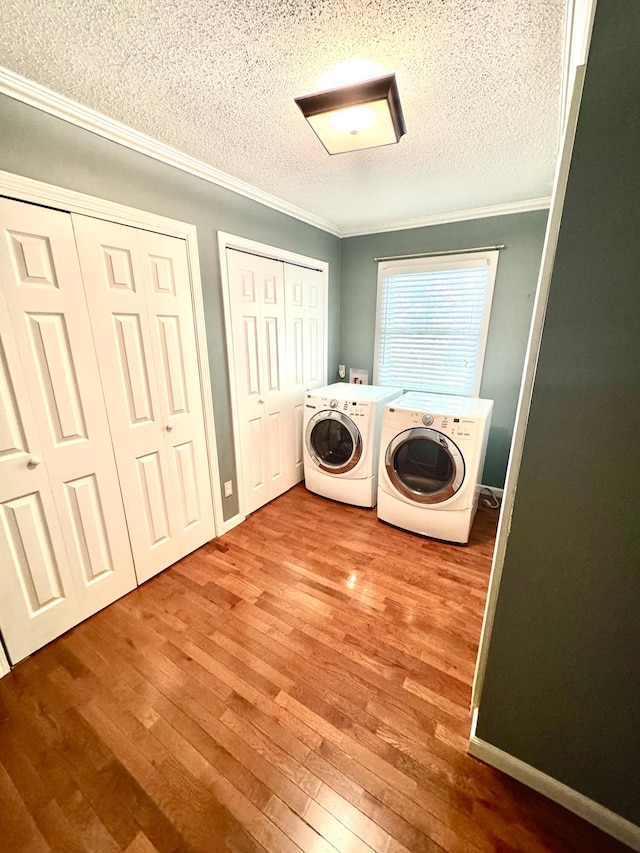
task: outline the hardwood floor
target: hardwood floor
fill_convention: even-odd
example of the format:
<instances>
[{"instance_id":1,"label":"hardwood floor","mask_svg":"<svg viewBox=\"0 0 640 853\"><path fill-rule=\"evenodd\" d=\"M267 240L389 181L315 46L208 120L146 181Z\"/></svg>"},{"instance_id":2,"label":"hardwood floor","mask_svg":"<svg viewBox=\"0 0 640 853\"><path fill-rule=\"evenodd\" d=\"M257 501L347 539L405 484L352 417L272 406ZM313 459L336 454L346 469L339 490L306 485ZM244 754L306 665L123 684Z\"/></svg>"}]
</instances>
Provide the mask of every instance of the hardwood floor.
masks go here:
<instances>
[{"instance_id":1,"label":"hardwood floor","mask_svg":"<svg viewBox=\"0 0 640 853\"><path fill-rule=\"evenodd\" d=\"M252 515L244 524L209 544L16 666L0 683L0 848L9 851L239 851L375 853L513 851L621 851L627 849L554 803L467 755L470 693L497 520L495 511L480 509L468 547L452 546L417 537L378 522L374 511L345 506L312 495L301 485Z\"/></svg>"}]
</instances>

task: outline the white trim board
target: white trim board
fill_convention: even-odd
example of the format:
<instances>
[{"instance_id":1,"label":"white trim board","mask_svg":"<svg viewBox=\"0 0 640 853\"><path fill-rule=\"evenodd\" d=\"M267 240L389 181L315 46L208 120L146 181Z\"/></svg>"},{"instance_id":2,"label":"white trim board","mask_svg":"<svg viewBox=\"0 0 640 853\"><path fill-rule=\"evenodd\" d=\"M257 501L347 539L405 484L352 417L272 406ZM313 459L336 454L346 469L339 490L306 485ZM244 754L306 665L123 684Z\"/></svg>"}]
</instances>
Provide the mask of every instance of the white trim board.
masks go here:
<instances>
[{"instance_id":1,"label":"white trim board","mask_svg":"<svg viewBox=\"0 0 640 853\"><path fill-rule=\"evenodd\" d=\"M540 198L448 212L438 213L410 219L383 223L366 227L357 227L341 229L338 236L342 238L418 228L493 217L549 209L551 197L542 197Z\"/></svg>"},{"instance_id":2,"label":"white trim board","mask_svg":"<svg viewBox=\"0 0 640 853\"><path fill-rule=\"evenodd\" d=\"M561 145L570 107L572 89L575 71L577 66L586 64L593 25L597 0L567 0L565 7L560 107L559 144Z\"/></svg>"},{"instance_id":3,"label":"white trim board","mask_svg":"<svg viewBox=\"0 0 640 853\"><path fill-rule=\"evenodd\" d=\"M313 226L340 238L408 229L542 209L549 207L549 198L542 198L437 214L399 221L391 221L368 227L357 226L344 228L254 187L170 146L156 140L121 123L0 66L0 93L104 138L169 165Z\"/></svg>"},{"instance_id":4,"label":"white trim board","mask_svg":"<svg viewBox=\"0 0 640 853\"><path fill-rule=\"evenodd\" d=\"M11 668L3 647L0 644L0 679L6 675L10 673Z\"/></svg>"},{"instance_id":5,"label":"white trim board","mask_svg":"<svg viewBox=\"0 0 640 853\"><path fill-rule=\"evenodd\" d=\"M202 379L202 397L210 479L212 490L216 535L219 535L224 525L212 396L210 378L197 241L197 230L195 226L175 220L27 178L0 171L0 195L6 196L71 212L157 232L185 240L192 283L192 301L196 338L197 355Z\"/></svg>"},{"instance_id":6,"label":"white trim board","mask_svg":"<svg viewBox=\"0 0 640 853\"><path fill-rule=\"evenodd\" d=\"M218 245L220 252L225 248L235 249L250 253L323 271L328 275L329 263L321 260L308 257L292 251L276 247L222 231L218 231ZM224 269L226 274L226 259Z\"/></svg>"},{"instance_id":7,"label":"white trim board","mask_svg":"<svg viewBox=\"0 0 640 853\"><path fill-rule=\"evenodd\" d=\"M475 735L475 717L468 750L469 754L496 768L535 790L574 813L636 851L640 851L640 828L598 803L521 760L482 740Z\"/></svg>"},{"instance_id":8,"label":"white trim board","mask_svg":"<svg viewBox=\"0 0 640 853\"><path fill-rule=\"evenodd\" d=\"M229 519L224 521L220 531L218 535L223 535L229 532L239 525L244 521L246 517L240 514L236 514Z\"/></svg>"},{"instance_id":9,"label":"white trim board","mask_svg":"<svg viewBox=\"0 0 640 853\"><path fill-rule=\"evenodd\" d=\"M333 224L252 186L175 149L102 114L54 92L7 69L0 67L0 92L12 98L130 149L143 154L290 216L338 236Z\"/></svg>"},{"instance_id":10,"label":"white trim board","mask_svg":"<svg viewBox=\"0 0 640 853\"><path fill-rule=\"evenodd\" d=\"M243 483L244 483L236 389L236 379L231 331L232 327L226 249L235 249L281 261L292 263L319 270L325 275L325 306L324 365L324 385L326 381L328 346L328 288L329 263L293 252L239 236L218 231L218 248L224 311L225 332L231 405L233 435L235 454L236 483L239 513L227 522L230 526L225 528L225 532L243 521L246 517Z\"/></svg>"}]
</instances>

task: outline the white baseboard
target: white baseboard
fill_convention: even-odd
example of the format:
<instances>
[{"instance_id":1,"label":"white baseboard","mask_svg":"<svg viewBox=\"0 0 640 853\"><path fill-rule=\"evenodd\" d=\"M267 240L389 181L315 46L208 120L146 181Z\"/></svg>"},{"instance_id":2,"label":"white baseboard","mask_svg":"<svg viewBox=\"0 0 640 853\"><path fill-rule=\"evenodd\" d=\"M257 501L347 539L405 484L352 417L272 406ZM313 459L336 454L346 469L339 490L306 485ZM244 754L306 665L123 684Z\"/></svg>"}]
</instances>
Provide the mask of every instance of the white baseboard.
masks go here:
<instances>
[{"instance_id":1,"label":"white baseboard","mask_svg":"<svg viewBox=\"0 0 640 853\"><path fill-rule=\"evenodd\" d=\"M515 757L480 739L475 736L475 714L474 725L468 750L470 754L514 778L568 809L636 851L640 851L640 828L598 803Z\"/></svg>"},{"instance_id":2,"label":"white baseboard","mask_svg":"<svg viewBox=\"0 0 640 853\"><path fill-rule=\"evenodd\" d=\"M240 524L244 521L246 517L240 514L236 514L236 515L225 521L222 524L218 534L220 536L230 531Z\"/></svg>"},{"instance_id":3,"label":"white baseboard","mask_svg":"<svg viewBox=\"0 0 640 853\"><path fill-rule=\"evenodd\" d=\"M0 678L1 678L9 673L11 668L3 648L0 644Z\"/></svg>"}]
</instances>

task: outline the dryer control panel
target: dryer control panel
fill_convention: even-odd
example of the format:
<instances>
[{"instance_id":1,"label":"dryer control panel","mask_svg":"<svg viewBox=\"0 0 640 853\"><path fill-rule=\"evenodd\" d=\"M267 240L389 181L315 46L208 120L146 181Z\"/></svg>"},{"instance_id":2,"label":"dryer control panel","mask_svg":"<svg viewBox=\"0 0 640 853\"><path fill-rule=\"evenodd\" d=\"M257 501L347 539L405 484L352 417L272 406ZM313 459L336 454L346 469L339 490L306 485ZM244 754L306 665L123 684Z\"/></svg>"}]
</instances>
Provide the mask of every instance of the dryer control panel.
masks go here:
<instances>
[{"instance_id":1,"label":"dryer control panel","mask_svg":"<svg viewBox=\"0 0 640 853\"><path fill-rule=\"evenodd\" d=\"M391 425L400 430L416 427L425 427L433 429L455 438L462 439L472 439L476 434L478 425L476 419L469 417L450 415L446 415L417 411L412 412L407 410L396 409L392 406L386 409L385 418L385 425Z\"/></svg>"},{"instance_id":2,"label":"dryer control panel","mask_svg":"<svg viewBox=\"0 0 640 853\"><path fill-rule=\"evenodd\" d=\"M463 418L442 416L441 430L454 437L471 437L475 434L476 424L475 420L470 418Z\"/></svg>"}]
</instances>

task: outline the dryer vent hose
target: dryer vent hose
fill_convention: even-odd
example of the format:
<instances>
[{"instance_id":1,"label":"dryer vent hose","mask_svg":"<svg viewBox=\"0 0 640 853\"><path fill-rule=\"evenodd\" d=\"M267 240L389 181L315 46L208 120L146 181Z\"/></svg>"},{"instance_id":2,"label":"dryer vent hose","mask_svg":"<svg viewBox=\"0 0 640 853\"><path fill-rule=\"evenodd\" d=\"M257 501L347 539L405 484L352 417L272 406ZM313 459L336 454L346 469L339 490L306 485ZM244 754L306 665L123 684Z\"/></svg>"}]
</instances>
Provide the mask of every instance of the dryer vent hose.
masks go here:
<instances>
[{"instance_id":1,"label":"dryer vent hose","mask_svg":"<svg viewBox=\"0 0 640 853\"><path fill-rule=\"evenodd\" d=\"M500 509L500 501L489 487L483 487L480 494L480 502L482 506L492 509Z\"/></svg>"}]
</instances>

